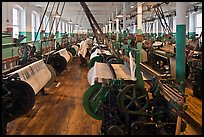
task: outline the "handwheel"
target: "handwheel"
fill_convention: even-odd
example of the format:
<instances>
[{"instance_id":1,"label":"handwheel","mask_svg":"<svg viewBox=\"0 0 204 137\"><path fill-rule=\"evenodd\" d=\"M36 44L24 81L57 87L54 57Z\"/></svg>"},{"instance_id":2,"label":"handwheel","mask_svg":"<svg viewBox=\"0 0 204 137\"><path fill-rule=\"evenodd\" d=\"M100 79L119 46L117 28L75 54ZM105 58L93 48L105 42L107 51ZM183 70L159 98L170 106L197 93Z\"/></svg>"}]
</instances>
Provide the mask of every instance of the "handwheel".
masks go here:
<instances>
[{"instance_id":1,"label":"handwheel","mask_svg":"<svg viewBox=\"0 0 204 137\"><path fill-rule=\"evenodd\" d=\"M74 47L70 47L66 49L68 50L67 51L71 52L72 56L75 56L77 53L75 48Z\"/></svg>"},{"instance_id":2,"label":"handwheel","mask_svg":"<svg viewBox=\"0 0 204 137\"><path fill-rule=\"evenodd\" d=\"M92 86L88 88L83 97L83 104L84 108L87 113L88 114L93 118L99 120L103 120L104 118L104 113L103 115L104 111L100 108L102 108L101 105L102 102L107 95L108 88L104 87L102 91L100 91L101 88L102 88L102 84L96 84L92 85ZM100 92L99 94L99 90Z\"/></svg>"},{"instance_id":3,"label":"handwheel","mask_svg":"<svg viewBox=\"0 0 204 137\"><path fill-rule=\"evenodd\" d=\"M26 46L27 50L27 56L29 56L31 52L31 46L30 45L21 45L18 49L18 55L20 56L24 56L24 52L25 52L24 50L24 46Z\"/></svg>"},{"instance_id":4,"label":"handwheel","mask_svg":"<svg viewBox=\"0 0 204 137\"><path fill-rule=\"evenodd\" d=\"M33 88L27 83L23 81L19 80L14 80L16 81L11 81L5 84L5 88L7 88L9 92L10 92L9 99L10 97L9 106L6 107L6 112L7 120L8 122L13 120L22 115L25 114L30 111L33 107L35 103L35 94Z\"/></svg>"},{"instance_id":5,"label":"handwheel","mask_svg":"<svg viewBox=\"0 0 204 137\"><path fill-rule=\"evenodd\" d=\"M127 114L135 114L142 115L144 114L144 110L147 108L148 102L148 93L144 90L146 89L141 89L136 86L136 84L130 84L132 85L127 85L121 92L118 96L117 103L117 105L120 111Z\"/></svg>"}]
</instances>

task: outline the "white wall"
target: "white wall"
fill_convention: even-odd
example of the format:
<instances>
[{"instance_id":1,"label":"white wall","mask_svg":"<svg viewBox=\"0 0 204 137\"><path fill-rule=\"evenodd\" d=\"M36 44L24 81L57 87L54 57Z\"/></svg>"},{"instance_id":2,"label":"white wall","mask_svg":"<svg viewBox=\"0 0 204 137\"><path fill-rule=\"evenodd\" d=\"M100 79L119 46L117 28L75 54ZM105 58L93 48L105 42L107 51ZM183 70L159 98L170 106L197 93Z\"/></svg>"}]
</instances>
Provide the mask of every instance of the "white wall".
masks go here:
<instances>
[{"instance_id":1,"label":"white wall","mask_svg":"<svg viewBox=\"0 0 204 137\"><path fill-rule=\"evenodd\" d=\"M27 19L23 22L22 27L20 30L21 31L31 32L31 19L32 11L36 11L40 16L39 22L38 24L39 26L44 13L44 9L43 9L39 7L34 6L27 2L2 2L2 31L6 31L8 26L8 22L7 24L6 20L9 19L9 24L12 25L12 10L14 6L15 8L15 5L18 5L22 7L25 11L25 19ZM51 27L52 22L53 18L52 16L51 19L49 21L49 27ZM66 20L62 18L61 19L64 23L68 23L68 20ZM46 12L46 14L48 17L48 18L50 17L50 13L48 12ZM23 21L21 20L20 20L21 22ZM40 27L43 28L43 27L44 26ZM54 11L53 12L54 14Z\"/></svg>"}]
</instances>

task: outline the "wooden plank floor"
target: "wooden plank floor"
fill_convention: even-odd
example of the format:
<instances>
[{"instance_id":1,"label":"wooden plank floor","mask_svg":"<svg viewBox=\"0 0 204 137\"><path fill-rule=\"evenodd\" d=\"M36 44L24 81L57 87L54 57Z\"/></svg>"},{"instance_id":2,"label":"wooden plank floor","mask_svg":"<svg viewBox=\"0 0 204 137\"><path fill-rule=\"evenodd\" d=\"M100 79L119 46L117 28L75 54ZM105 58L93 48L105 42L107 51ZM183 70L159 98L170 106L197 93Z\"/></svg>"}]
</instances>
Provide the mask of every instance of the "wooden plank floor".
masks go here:
<instances>
[{"instance_id":1,"label":"wooden plank floor","mask_svg":"<svg viewBox=\"0 0 204 137\"><path fill-rule=\"evenodd\" d=\"M189 121L184 119L185 122L187 122L187 125L186 130L182 133L180 134L183 135L202 135L202 100L198 98L193 95L193 92L191 88L187 88L186 87L185 92L188 96L187 97L186 102L188 106L188 108L186 112L186 114L190 116L190 120L195 122L191 122L193 123L191 124L193 125L188 124L188 123L192 123L190 122L188 122Z\"/></svg>"},{"instance_id":2,"label":"wooden plank floor","mask_svg":"<svg viewBox=\"0 0 204 137\"><path fill-rule=\"evenodd\" d=\"M101 121L96 120L90 117L85 111L83 107L82 102L83 95L86 90L89 86L87 79L88 68L79 68L79 59L75 58L69 65L68 69L58 76L57 79L60 83L59 87L55 87L57 83L53 84L50 88L45 88L45 92L50 95L44 96L40 94L36 96L36 101L35 105L31 111L25 115L20 117L15 120L8 123L7 130L7 135L98 135L100 130ZM187 112L202 128L202 100L197 98L192 95L192 91L186 88L186 92L188 95L187 100L188 108ZM187 125L186 131L182 132L181 135L198 135L203 134L198 132L195 128L188 124ZM145 87L148 88L148 86L145 82Z\"/></svg>"},{"instance_id":3,"label":"wooden plank floor","mask_svg":"<svg viewBox=\"0 0 204 137\"><path fill-rule=\"evenodd\" d=\"M82 102L83 95L86 90L89 86L87 79L88 68L79 68L79 59L75 58L69 65L68 69L58 76L57 79L60 83L59 87L55 87L55 84L49 88L45 88L45 92L50 95L44 96L40 94L36 96L36 101L35 105L31 111L25 115L20 117L15 120L8 123L7 130L7 135L99 135L100 126L101 122L97 120L91 118L85 111L83 107Z\"/></svg>"}]
</instances>

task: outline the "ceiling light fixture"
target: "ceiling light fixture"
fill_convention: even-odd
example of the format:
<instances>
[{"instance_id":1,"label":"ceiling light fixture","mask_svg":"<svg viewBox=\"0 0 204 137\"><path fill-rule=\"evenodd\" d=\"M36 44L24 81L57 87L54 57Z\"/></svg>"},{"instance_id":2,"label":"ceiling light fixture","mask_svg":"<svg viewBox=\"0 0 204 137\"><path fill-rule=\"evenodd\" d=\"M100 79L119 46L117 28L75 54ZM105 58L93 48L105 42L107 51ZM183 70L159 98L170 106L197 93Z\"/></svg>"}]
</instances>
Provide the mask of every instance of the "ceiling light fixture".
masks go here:
<instances>
[{"instance_id":1,"label":"ceiling light fixture","mask_svg":"<svg viewBox=\"0 0 204 137\"><path fill-rule=\"evenodd\" d=\"M116 16L118 18L122 18L124 16L121 14Z\"/></svg>"},{"instance_id":2,"label":"ceiling light fixture","mask_svg":"<svg viewBox=\"0 0 204 137\"><path fill-rule=\"evenodd\" d=\"M68 23L70 23L70 24L74 22L71 20L70 19Z\"/></svg>"},{"instance_id":3,"label":"ceiling light fixture","mask_svg":"<svg viewBox=\"0 0 204 137\"><path fill-rule=\"evenodd\" d=\"M60 18L61 16L57 11L54 17L56 18Z\"/></svg>"},{"instance_id":4,"label":"ceiling light fixture","mask_svg":"<svg viewBox=\"0 0 204 137\"><path fill-rule=\"evenodd\" d=\"M198 10L198 6L194 6L192 14L196 13Z\"/></svg>"},{"instance_id":5,"label":"ceiling light fixture","mask_svg":"<svg viewBox=\"0 0 204 137\"><path fill-rule=\"evenodd\" d=\"M111 18L109 21L109 24L113 23L112 22Z\"/></svg>"}]
</instances>

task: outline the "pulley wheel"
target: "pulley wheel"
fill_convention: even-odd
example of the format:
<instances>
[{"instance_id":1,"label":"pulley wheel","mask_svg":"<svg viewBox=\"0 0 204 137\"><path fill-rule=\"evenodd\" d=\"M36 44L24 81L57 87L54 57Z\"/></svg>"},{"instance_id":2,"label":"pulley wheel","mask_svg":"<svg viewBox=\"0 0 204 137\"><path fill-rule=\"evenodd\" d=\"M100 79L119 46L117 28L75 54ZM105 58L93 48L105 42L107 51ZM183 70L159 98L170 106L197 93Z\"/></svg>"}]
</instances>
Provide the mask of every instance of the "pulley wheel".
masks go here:
<instances>
[{"instance_id":1,"label":"pulley wheel","mask_svg":"<svg viewBox=\"0 0 204 137\"><path fill-rule=\"evenodd\" d=\"M29 56L31 52L31 46L29 45L21 45L18 49L18 55L20 56L24 56L24 52L25 52L24 46L26 46L27 50L27 56Z\"/></svg>"},{"instance_id":2,"label":"pulley wheel","mask_svg":"<svg viewBox=\"0 0 204 137\"><path fill-rule=\"evenodd\" d=\"M71 52L72 56L75 56L76 54L76 50L74 49L76 48L71 47L67 48L67 51Z\"/></svg>"},{"instance_id":3,"label":"pulley wheel","mask_svg":"<svg viewBox=\"0 0 204 137\"><path fill-rule=\"evenodd\" d=\"M52 65L52 66L55 70L57 74L59 74L66 69L67 65L67 63L66 59L58 54L53 54L55 55L51 55L48 59L47 63L51 65Z\"/></svg>"},{"instance_id":4,"label":"pulley wheel","mask_svg":"<svg viewBox=\"0 0 204 137\"><path fill-rule=\"evenodd\" d=\"M7 83L6 83L5 87L11 92L11 97L10 95L11 102L12 106L11 104L7 109L6 107L6 112L7 120L10 121L11 121L24 114L25 114L30 111L33 107L35 103L35 94L33 88L27 83L23 81L19 80L14 80L16 81L11 81Z\"/></svg>"},{"instance_id":5,"label":"pulley wheel","mask_svg":"<svg viewBox=\"0 0 204 137\"><path fill-rule=\"evenodd\" d=\"M123 135L123 131L120 126L116 125L113 125L109 127L107 133L107 135Z\"/></svg>"},{"instance_id":6,"label":"pulley wheel","mask_svg":"<svg viewBox=\"0 0 204 137\"><path fill-rule=\"evenodd\" d=\"M147 108L148 104L148 93L143 89L138 88L136 84L130 84L132 85L127 85L121 92L118 97L117 101L117 105L120 111L127 114L133 114L142 115L144 114L144 110Z\"/></svg>"},{"instance_id":7,"label":"pulley wheel","mask_svg":"<svg viewBox=\"0 0 204 137\"><path fill-rule=\"evenodd\" d=\"M131 135L145 135L149 134L150 130L151 132L150 128L148 131L148 125L152 130L151 126L153 125L150 125L144 124L145 119L142 117L138 117L137 121L132 122L131 125Z\"/></svg>"},{"instance_id":8,"label":"pulley wheel","mask_svg":"<svg viewBox=\"0 0 204 137\"><path fill-rule=\"evenodd\" d=\"M89 63L89 69L93 67L96 61L97 62L102 62L103 61L103 57L101 56L97 56L93 58L92 58Z\"/></svg>"},{"instance_id":9,"label":"pulley wheel","mask_svg":"<svg viewBox=\"0 0 204 137\"><path fill-rule=\"evenodd\" d=\"M85 110L87 114L91 116L93 118L99 120L103 120L104 118L104 114L103 116L104 111L101 109L100 105L102 101L103 100L99 100L99 98L103 98L100 96L96 97L97 94L100 89L101 89L102 85L103 84L95 84L91 86L90 86L85 93L83 97L83 105ZM108 90L107 88L106 90Z\"/></svg>"},{"instance_id":10,"label":"pulley wheel","mask_svg":"<svg viewBox=\"0 0 204 137\"><path fill-rule=\"evenodd\" d=\"M102 121L101 132L103 135L125 135L125 126L122 121L121 121L117 119L112 118L107 120Z\"/></svg>"},{"instance_id":11,"label":"pulley wheel","mask_svg":"<svg viewBox=\"0 0 204 137\"><path fill-rule=\"evenodd\" d=\"M76 52L76 55L78 53L79 49L79 47L75 45L72 45L72 48L74 48Z\"/></svg>"},{"instance_id":12,"label":"pulley wheel","mask_svg":"<svg viewBox=\"0 0 204 137\"><path fill-rule=\"evenodd\" d=\"M56 72L54 68L52 66L48 64L46 64L47 67L51 74L51 79L46 83L45 87L48 87L52 85L56 79Z\"/></svg>"}]
</instances>

